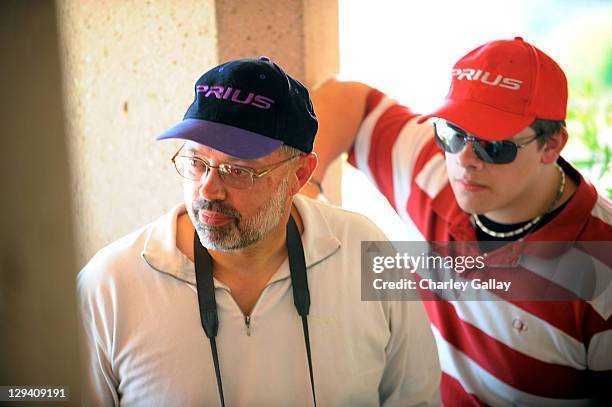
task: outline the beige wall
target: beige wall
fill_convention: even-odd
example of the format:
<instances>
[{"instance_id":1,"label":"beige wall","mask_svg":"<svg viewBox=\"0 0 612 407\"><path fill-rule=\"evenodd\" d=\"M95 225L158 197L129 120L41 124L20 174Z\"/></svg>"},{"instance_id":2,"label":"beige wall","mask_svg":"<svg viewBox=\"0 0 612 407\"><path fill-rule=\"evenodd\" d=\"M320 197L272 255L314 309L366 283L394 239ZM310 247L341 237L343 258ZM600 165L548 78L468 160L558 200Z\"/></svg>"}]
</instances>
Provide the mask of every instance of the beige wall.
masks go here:
<instances>
[{"instance_id":1,"label":"beige wall","mask_svg":"<svg viewBox=\"0 0 612 407\"><path fill-rule=\"evenodd\" d=\"M233 59L266 55L283 67L286 71L300 80L303 80L305 71L302 59L304 46L304 25L302 0L286 0L282 1L266 0L224 0L217 2L216 12L219 35L218 50L219 60L223 61Z\"/></svg>"},{"instance_id":2,"label":"beige wall","mask_svg":"<svg viewBox=\"0 0 612 407\"><path fill-rule=\"evenodd\" d=\"M58 13L61 27L68 129L75 205L78 263L81 267L97 250L119 237L153 220L181 199L180 185L169 160L178 142L153 142L155 136L181 119L193 97L193 84L201 74L221 61L246 57L270 56L290 73L309 86L338 71L337 2L333 0L276 0L136 1L114 0L96 1L58 0Z\"/></svg>"},{"instance_id":3,"label":"beige wall","mask_svg":"<svg viewBox=\"0 0 612 407\"><path fill-rule=\"evenodd\" d=\"M216 2L216 10L219 39L219 61L248 57L268 56L281 65L285 70L308 86L313 86L332 75L337 73L339 68L338 41L338 5L336 0L225 0Z\"/></svg>"},{"instance_id":4,"label":"beige wall","mask_svg":"<svg viewBox=\"0 0 612 407\"><path fill-rule=\"evenodd\" d=\"M215 23L214 1L134 1L114 0L102 1L63 0L57 3L61 27L67 112L75 204L76 232L79 244L78 261L80 267L101 247L153 220L181 199L180 185L169 160L177 143L153 141L155 136L181 119L192 98L194 80L206 69L217 64L217 35Z\"/></svg>"},{"instance_id":5,"label":"beige wall","mask_svg":"<svg viewBox=\"0 0 612 407\"><path fill-rule=\"evenodd\" d=\"M339 72L338 4L338 0L305 0L303 9L304 21L304 44L303 55L299 56L305 65L304 79L308 86L314 87Z\"/></svg>"}]
</instances>

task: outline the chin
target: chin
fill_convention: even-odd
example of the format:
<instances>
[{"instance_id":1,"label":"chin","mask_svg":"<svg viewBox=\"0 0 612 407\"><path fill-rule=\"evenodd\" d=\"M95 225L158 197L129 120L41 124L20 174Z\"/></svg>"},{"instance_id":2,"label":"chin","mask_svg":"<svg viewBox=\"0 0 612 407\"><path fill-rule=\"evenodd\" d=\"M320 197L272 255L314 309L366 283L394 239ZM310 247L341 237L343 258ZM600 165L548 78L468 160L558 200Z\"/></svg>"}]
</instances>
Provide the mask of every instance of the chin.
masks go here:
<instances>
[{"instance_id":1,"label":"chin","mask_svg":"<svg viewBox=\"0 0 612 407\"><path fill-rule=\"evenodd\" d=\"M477 193L472 193L461 191L462 190L457 191L453 188L454 195L459 207L465 212L471 214L482 214L492 210L495 206L494 197L484 191Z\"/></svg>"},{"instance_id":2,"label":"chin","mask_svg":"<svg viewBox=\"0 0 612 407\"><path fill-rule=\"evenodd\" d=\"M460 208L465 212L469 214L482 214L490 210L490 205L485 205L480 201L473 199L463 199L459 197L455 197Z\"/></svg>"}]
</instances>

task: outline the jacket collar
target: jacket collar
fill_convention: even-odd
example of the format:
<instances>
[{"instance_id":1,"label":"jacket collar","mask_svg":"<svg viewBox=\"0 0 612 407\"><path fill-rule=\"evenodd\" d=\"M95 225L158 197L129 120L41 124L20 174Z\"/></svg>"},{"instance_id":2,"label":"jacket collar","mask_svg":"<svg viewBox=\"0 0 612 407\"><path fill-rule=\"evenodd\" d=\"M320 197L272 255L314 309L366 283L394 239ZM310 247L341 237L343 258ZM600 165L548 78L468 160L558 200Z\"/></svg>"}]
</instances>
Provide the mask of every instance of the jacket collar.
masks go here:
<instances>
[{"instance_id":1,"label":"jacket collar","mask_svg":"<svg viewBox=\"0 0 612 407\"><path fill-rule=\"evenodd\" d=\"M144 261L156 271L168 274L193 285L196 285L194 265L176 246L176 238L177 220L180 214L187 212L184 202L174 206L171 211L160 218L150 226L148 232L141 255ZM320 204L300 195L295 195L293 202L301 217L304 227L302 237L306 266L310 268L330 257L340 249L340 240L333 233L324 215ZM287 259L275 275L271 279L270 283L289 277L289 269ZM215 285L224 286L215 280Z\"/></svg>"}]
</instances>

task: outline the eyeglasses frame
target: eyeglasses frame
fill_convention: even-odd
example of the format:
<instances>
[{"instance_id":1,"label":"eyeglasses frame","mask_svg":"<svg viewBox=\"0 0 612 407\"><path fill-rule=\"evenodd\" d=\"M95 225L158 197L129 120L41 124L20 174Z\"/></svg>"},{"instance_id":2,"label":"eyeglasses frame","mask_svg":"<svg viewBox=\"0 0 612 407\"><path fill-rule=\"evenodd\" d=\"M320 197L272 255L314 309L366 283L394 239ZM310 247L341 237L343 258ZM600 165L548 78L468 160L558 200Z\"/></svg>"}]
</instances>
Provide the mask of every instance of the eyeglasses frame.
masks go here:
<instances>
[{"instance_id":1,"label":"eyeglasses frame","mask_svg":"<svg viewBox=\"0 0 612 407\"><path fill-rule=\"evenodd\" d=\"M450 127L459 133L463 136L463 148L456 153L448 152L451 154L459 154L467 146L468 142L472 142L472 148L475 149L474 143L481 144L478 142L483 141L491 143L496 142L479 138L467 132L458 126L446 120L444 120ZM520 144L510 140L498 140L498 142L504 142L512 144L516 147L517 151L525 147L540 137L540 133L536 133L532 138L525 142ZM434 129L435 129L435 124L439 122L441 123L443 119L438 119L434 121ZM478 155L475 150L474 151L479 159L487 163L487 161L481 159ZM441 139L437 134L436 130L434 130L435 135L436 138ZM513 162L516 158L516 154L512 161L508 162L509 163ZM497 163L491 162L494 164L501 164Z\"/></svg>"},{"instance_id":2,"label":"eyeglasses frame","mask_svg":"<svg viewBox=\"0 0 612 407\"><path fill-rule=\"evenodd\" d=\"M177 157L181 157L198 160L203 163L206 168L206 174L207 176L212 169L220 170L222 167L227 166L247 171L251 176L251 182L249 186L243 188L227 185L239 189L250 189L254 184L256 179L258 179L268 174L285 163L299 157L305 156L305 154L297 154L278 162L271 164L271 167L261 171L257 171L253 168L227 163L220 163L219 165L215 166L209 163L205 160L196 156L188 156L178 155L185 145L184 143L175 153L172 157L171 160L177 172L183 178L193 181L196 181L200 180L187 177L181 174L177 166L176 159ZM225 181L220 172L220 177L225 184Z\"/></svg>"}]
</instances>

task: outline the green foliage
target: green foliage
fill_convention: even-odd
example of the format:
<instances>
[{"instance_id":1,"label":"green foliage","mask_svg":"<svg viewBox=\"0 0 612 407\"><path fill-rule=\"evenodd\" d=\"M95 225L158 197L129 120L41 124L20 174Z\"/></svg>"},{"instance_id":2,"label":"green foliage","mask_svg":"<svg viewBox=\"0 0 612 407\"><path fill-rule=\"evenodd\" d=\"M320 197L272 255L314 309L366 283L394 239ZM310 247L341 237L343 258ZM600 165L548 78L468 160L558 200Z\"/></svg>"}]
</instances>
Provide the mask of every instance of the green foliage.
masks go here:
<instances>
[{"instance_id":1,"label":"green foliage","mask_svg":"<svg viewBox=\"0 0 612 407\"><path fill-rule=\"evenodd\" d=\"M574 93L570 98L570 103L567 116L567 122L572 142L571 148L574 153L569 159L575 167L587 172L592 181L596 184L600 183L600 193L604 193L612 200L612 188L602 185L609 173L612 159L612 150L609 140L604 140L604 135L609 134L612 129L612 99L604 96L604 92L595 90L591 81L586 81L583 87Z\"/></svg>"}]
</instances>

